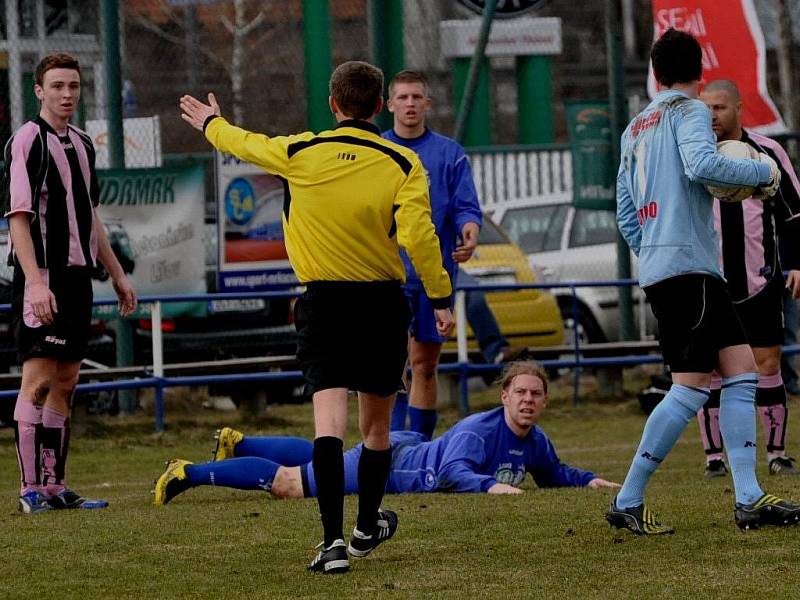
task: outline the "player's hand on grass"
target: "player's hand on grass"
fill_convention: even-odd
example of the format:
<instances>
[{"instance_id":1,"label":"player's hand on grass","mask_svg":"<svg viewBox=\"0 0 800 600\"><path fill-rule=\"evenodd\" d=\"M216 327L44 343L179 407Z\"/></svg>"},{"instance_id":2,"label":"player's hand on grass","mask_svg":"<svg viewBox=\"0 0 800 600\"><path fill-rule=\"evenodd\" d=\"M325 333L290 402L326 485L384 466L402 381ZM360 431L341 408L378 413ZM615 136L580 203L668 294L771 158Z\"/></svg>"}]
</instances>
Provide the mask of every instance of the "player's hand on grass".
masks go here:
<instances>
[{"instance_id":1,"label":"player's hand on grass","mask_svg":"<svg viewBox=\"0 0 800 600\"><path fill-rule=\"evenodd\" d=\"M461 234L462 243L456 247L454 252L452 253L452 257L456 262L461 263L468 261L472 256L477 245L478 241L479 227L477 223L473 222L468 222L463 226Z\"/></svg>"},{"instance_id":2,"label":"player's hand on grass","mask_svg":"<svg viewBox=\"0 0 800 600\"><path fill-rule=\"evenodd\" d=\"M118 308L119 314L123 317L128 316L134 312L137 306L137 297L133 286L127 276L124 275L116 279L112 280L112 286L118 298Z\"/></svg>"},{"instance_id":3,"label":"player's hand on grass","mask_svg":"<svg viewBox=\"0 0 800 600\"><path fill-rule=\"evenodd\" d=\"M518 495L523 493L523 490L507 484L501 483L496 483L487 490L489 494L493 494L504 495L508 494L513 495Z\"/></svg>"},{"instance_id":4,"label":"player's hand on grass","mask_svg":"<svg viewBox=\"0 0 800 600\"><path fill-rule=\"evenodd\" d=\"M774 196L777 192L780 186L781 178L781 172L776 162L768 155L762 152L758 156L759 161L768 164L770 171L770 178L768 182L759 186L756 193L752 196L757 199L765 199Z\"/></svg>"},{"instance_id":5,"label":"player's hand on grass","mask_svg":"<svg viewBox=\"0 0 800 600\"><path fill-rule=\"evenodd\" d=\"M42 324L47 325L53 324L54 314L58 312L57 307L56 298L52 292L44 282L40 281L26 284L25 295L32 309L34 315Z\"/></svg>"},{"instance_id":6,"label":"player's hand on grass","mask_svg":"<svg viewBox=\"0 0 800 600\"><path fill-rule=\"evenodd\" d=\"M621 488L621 485L617 483L608 481L601 478L593 478L586 486L592 489L599 489L603 488L616 489Z\"/></svg>"},{"instance_id":7,"label":"player's hand on grass","mask_svg":"<svg viewBox=\"0 0 800 600\"><path fill-rule=\"evenodd\" d=\"M199 131L203 131L203 127L207 119L212 116L221 116L220 108L213 93L208 93L208 105L190 95L185 95L180 98L179 105L182 112L181 118Z\"/></svg>"},{"instance_id":8,"label":"player's hand on grass","mask_svg":"<svg viewBox=\"0 0 800 600\"><path fill-rule=\"evenodd\" d=\"M793 270L788 271L788 276L786 282L786 288L790 290L792 295L792 299L796 299L800 298L800 270Z\"/></svg>"},{"instance_id":9,"label":"player's hand on grass","mask_svg":"<svg viewBox=\"0 0 800 600\"><path fill-rule=\"evenodd\" d=\"M436 321L437 332L440 336L445 337L449 336L455 326L455 322L451 311L448 307L447 309L436 309L434 310Z\"/></svg>"}]
</instances>

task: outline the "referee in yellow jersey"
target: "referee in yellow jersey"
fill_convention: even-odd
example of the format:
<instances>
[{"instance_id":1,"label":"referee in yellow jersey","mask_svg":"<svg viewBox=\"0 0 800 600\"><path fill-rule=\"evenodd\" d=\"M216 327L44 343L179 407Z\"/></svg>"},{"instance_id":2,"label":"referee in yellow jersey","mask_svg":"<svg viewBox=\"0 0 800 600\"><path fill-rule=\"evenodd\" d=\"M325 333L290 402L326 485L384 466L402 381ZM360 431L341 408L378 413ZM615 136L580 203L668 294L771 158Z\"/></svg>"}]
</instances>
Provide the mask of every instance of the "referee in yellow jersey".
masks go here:
<instances>
[{"instance_id":1,"label":"referee in yellow jersey","mask_svg":"<svg viewBox=\"0 0 800 600\"><path fill-rule=\"evenodd\" d=\"M450 279L444 269L431 214L425 170L415 152L382 138L370 119L383 108L383 73L366 62L352 61L340 65L331 76L329 104L337 122L335 130L271 138L233 126L223 118L213 93L208 95L208 105L187 94L179 100L183 119L203 133L214 147L260 167L286 181L282 221L288 255L294 271L307 290L295 305L295 321L298 334L298 360L313 394L315 426L313 470L324 533L321 549L308 568L314 572L335 573L349 570L349 556L362 557L393 535L397 527L397 514L380 508L391 464L389 425L393 399L406 362L410 311L401 287L406 273L397 246L405 248L434 307L439 333L446 336L453 328ZM349 544L344 543L343 526L344 471L343 455L348 389L358 391L360 428L364 444L357 471L359 495L358 518Z\"/></svg>"}]
</instances>

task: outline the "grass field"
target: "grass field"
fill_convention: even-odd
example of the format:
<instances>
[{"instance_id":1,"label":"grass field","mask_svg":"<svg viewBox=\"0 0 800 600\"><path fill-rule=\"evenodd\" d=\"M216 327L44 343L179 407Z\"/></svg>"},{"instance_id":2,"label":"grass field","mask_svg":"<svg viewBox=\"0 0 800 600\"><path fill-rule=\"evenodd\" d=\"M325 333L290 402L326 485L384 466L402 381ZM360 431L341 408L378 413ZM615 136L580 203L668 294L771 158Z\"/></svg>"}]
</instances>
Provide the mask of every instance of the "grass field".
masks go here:
<instances>
[{"instance_id":1,"label":"grass field","mask_svg":"<svg viewBox=\"0 0 800 600\"><path fill-rule=\"evenodd\" d=\"M110 499L111 506L103 511L63 511L25 517L16 512L17 469L11 429L0 429L0 598L336 598L711 598L798 597L796 574L800 550L800 527L742 533L735 528L732 517L733 498L730 479L702 480L703 457L696 424L692 423L649 487L649 502L662 520L676 527L677 535L647 540L610 529L602 517L611 492L580 489L537 490L529 483L524 495L512 497L430 494L387 497L384 504L400 514L398 536L366 559L355 560L350 574L330 578L304 571L320 535L315 500L279 501L260 493L207 488L191 490L166 507L152 507L150 490L166 459L180 457L200 462L210 456L214 428L230 423L250 432L311 435L311 408L307 406L271 406L267 419L245 424L229 413L168 414L169 429L163 436L152 433L152 421L143 417L94 421L85 435L72 441L71 484L83 494ZM565 390L554 389L552 403L541 424L553 440L563 460L618 481L623 478L645 420L635 401L595 402L588 398L573 408ZM760 447L759 476L770 492L800 499L800 480L768 476ZM494 394L473 395L474 408L488 408L494 402ZM346 528L351 527L355 514L354 498L347 499ZM792 409L790 430L800 433L800 416ZM798 451L800 436L789 434L789 447ZM444 426L454 421L455 413L446 413Z\"/></svg>"}]
</instances>

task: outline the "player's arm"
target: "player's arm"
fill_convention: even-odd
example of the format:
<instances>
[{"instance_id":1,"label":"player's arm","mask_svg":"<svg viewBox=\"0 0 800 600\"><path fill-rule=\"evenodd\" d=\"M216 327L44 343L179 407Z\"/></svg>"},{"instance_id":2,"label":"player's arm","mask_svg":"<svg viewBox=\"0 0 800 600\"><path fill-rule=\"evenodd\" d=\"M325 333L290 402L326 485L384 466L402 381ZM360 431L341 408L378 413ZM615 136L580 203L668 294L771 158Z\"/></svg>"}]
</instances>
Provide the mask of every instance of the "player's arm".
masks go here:
<instances>
[{"instance_id":1,"label":"player's arm","mask_svg":"<svg viewBox=\"0 0 800 600\"><path fill-rule=\"evenodd\" d=\"M455 224L461 238L461 242L456 248L452 256L455 261L461 263L469 260L477 246L479 233L482 222L482 213L467 155L460 149L453 167L451 195L454 199Z\"/></svg>"},{"instance_id":2,"label":"player's arm","mask_svg":"<svg viewBox=\"0 0 800 600\"><path fill-rule=\"evenodd\" d=\"M670 114L685 174L692 181L707 185L745 185L757 187L770 184L777 175L773 173L769 164L758 160L744 159L730 159L716 152L716 142L711 125L711 115L709 109L699 101L686 101L674 106L674 114Z\"/></svg>"},{"instance_id":3,"label":"player's arm","mask_svg":"<svg viewBox=\"0 0 800 600\"><path fill-rule=\"evenodd\" d=\"M272 138L263 134L254 133L230 124L221 115L221 111L213 93L208 93L208 105L189 95L181 96L180 103L183 120L204 133L209 142L218 150L233 155L242 160L260 167L270 173L286 177L288 169L288 145L291 139L284 136Z\"/></svg>"},{"instance_id":4,"label":"player's arm","mask_svg":"<svg viewBox=\"0 0 800 600\"><path fill-rule=\"evenodd\" d=\"M636 209L629 191L627 183L627 175L621 164L618 173L616 186L617 202L617 223L621 234L635 255L638 257L641 243L642 230L637 218Z\"/></svg>"},{"instance_id":5,"label":"player's arm","mask_svg":"<svg viewBox=\"0 0 800 600\"><path fill-rule=\"evenodd\" d=\"M137 298L135 290L129 279L125 274L109 242L104 225L95 211L93 222L94 232L98 241L98 259L109 274L113 288L118 298L118 310L121 316L125 317L133 313L137 305Z\"/></svg>"},{"instance_id":6,"label":"player's arm","mask_svg":"<svg viewBox=\"0 0 800 600\"><path fill-rule=\"evenodd\" d=\"M537 485L542 488L551 487L585 487L597 478L594 473L562 463L559 458L551 441L542 431L536 437L536 444L533 462L527 467Z\"/></svg>"},{"instance_id":7,"label":"player's arm","mask_svg":"<svg viewBox=\"0 0 800 600\"><path fill-rule=\"evenodd\" d=\"M470 493L488 492L493 486L498 485L497 480L491 475L480 473L481 466L485 459L484 440L475 432L467 430L451 436L447 442L437 473L439 488L443 491Z\"/></svg>"}]
</instances>

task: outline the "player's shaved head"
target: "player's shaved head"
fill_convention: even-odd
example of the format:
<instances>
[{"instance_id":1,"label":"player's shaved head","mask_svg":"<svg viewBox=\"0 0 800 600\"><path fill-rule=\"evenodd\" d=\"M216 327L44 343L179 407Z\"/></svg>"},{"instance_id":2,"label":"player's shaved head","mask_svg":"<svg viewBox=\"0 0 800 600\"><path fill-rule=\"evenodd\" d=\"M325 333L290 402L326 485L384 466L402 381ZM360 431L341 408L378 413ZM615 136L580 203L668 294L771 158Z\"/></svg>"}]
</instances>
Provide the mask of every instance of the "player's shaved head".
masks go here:
<instances>
[{"instance_id":1,"label":"player's shaved head","mask_svg":"<svg viewBox=\"0 0 800 600\"><path fill-rule=\"evenodd\" d=\"M735 103L741 101L741 97L740 92L737 86L733 81L725 79L718 79L710 82L703 87L703 92L707 92L709 93L722 91L726 92L730 95L730 99Z\"/></svg>"}]
</instances>

